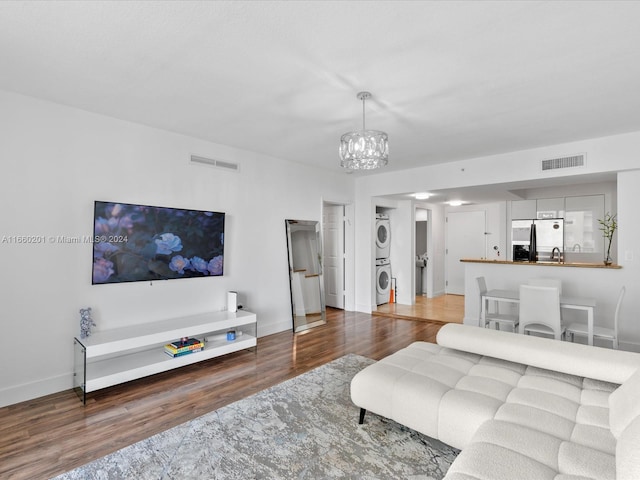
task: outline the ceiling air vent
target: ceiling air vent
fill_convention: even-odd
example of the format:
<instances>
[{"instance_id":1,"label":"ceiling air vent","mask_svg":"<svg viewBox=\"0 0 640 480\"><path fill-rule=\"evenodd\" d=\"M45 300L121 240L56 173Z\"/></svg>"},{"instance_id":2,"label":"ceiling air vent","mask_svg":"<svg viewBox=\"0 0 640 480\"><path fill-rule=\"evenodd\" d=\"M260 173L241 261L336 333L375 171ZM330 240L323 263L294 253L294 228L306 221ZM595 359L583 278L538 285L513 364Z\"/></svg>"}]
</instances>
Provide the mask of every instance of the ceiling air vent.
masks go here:
<instances>
[{"instance_id":1,"label":"ceiling air vent","mask_svg":"<svg viewBox=\"0 0 640 480\"><path fill-rule=\"evenodd\" d=\"M541 165L542 171L557 170L555 169L574 168L585 167L586 163L586 154L580 154L576 155L552 159L542 160Z\"/></svg>"},{"instance_id":2,"label":"ceiling air vent","mask_svg":"<svg viewBox=\"0 0 640 480\"><path fill-rule=\"evenodd\" d=\"M211 166L223 170L228 171L239 172L239 164L227 161L217 160L195 155L191 155L190 160L192 164L197 164Z\"/></svg>"}]
</instances>

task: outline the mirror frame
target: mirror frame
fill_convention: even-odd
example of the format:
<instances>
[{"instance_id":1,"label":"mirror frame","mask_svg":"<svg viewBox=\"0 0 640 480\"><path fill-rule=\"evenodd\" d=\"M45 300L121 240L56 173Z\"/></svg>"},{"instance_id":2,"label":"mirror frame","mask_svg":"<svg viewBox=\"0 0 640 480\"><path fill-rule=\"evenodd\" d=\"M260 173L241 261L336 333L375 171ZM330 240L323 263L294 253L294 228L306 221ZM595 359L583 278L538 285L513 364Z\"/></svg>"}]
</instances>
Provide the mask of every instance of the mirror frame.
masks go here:
<instances>
[{"instance_id":1,"label":"mirror frame","mask_svg":"<svg viewBox=\"0 0 640 480\"><path fill-rule=\"evenodd\" d=\"M326 307L325 302L322 257L322 237L319 221L285 219L287 242L290 291L293 332L300 332L326 323ZM306 258L300 258L299 242L293 243L295 232L309 232L313 233L306 245L309 249L305 253ZM306 268L296 269L300 264L313 270L310 274L305 274ZM313 311L308 313L309 306L319 307L319 312Z\"/></svg>"}]
</instances>

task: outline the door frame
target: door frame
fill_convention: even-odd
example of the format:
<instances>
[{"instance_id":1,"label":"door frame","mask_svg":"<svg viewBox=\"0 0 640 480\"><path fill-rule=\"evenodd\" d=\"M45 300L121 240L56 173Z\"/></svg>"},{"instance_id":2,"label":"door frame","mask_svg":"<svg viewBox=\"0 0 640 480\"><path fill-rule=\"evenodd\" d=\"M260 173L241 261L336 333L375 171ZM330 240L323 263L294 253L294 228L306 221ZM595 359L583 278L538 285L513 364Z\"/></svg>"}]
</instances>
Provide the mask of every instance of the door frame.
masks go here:
<instances>
[{"instance_id":1,"label":"door frame","mask_svg":"<svg viewBox=\"0 0 640 480\"><path fill-rule=\"evenodd\" d=\"M321 219L323 218L324 208L325 205L336 205L344 207L344 260L343 264L344 272L343 276L344 280L344 311L355 311L355 212L355 208L354 204L343 201L321 198ZM325 259L323 250L323 265ZM324 225L322 225L322 231L324 231Z\"/></svg>"},{"instance_id":2,"label":"door frame","mask_svg":"<svg viewBox=\"0 0 640 480\"><path fill-rule=\"evenodd\" d=\"M426 294L427 298L433 298L434 294L434 254L433 229L432 210L429 206L415 202L413 210L413 216L412 231L413 233L412 258L415 259L417 255L415 239L416 234L417 210L425 210L427 213L427 255L428 259L424 275L426 278L427 285ZM413 291L415 291L415 283L412 287Z\"/></svg>"},{"instance_id":3,"label":"door frame","mask_svg":"<svg viewBox=\"0 0 640 480\"><path fill-rule=\"evenodd\" d=\"M344 280L345 272L344 224L344 205L323 203L322 223L323 248L322 259L325 287L325 305L344 310L345 296ZM335 252L335 256L329 257L329 252ZM332 261L328 261L331 257Z\"/></svg>"}]
</instances>

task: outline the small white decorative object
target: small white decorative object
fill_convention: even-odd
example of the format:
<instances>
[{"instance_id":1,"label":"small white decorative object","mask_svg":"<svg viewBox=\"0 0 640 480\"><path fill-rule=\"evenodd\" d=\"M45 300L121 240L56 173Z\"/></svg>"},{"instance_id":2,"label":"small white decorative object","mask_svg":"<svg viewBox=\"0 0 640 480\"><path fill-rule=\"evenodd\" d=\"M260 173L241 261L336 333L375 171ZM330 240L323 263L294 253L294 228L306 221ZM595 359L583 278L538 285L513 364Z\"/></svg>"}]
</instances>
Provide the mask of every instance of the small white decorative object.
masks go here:
<instances>
[{"instance_id":1,"label":"small white decorative object","mask_svg":"<svg viewBox=\"0 0 640 480\"><path fill-rule=\"evenodd\" d=\"M81 317L80 326L81 334L81 338L85 338L91 335L91 327L96 325L91 317L91 308L90 307L79 310Z\"/></svg>"}]
</instances>

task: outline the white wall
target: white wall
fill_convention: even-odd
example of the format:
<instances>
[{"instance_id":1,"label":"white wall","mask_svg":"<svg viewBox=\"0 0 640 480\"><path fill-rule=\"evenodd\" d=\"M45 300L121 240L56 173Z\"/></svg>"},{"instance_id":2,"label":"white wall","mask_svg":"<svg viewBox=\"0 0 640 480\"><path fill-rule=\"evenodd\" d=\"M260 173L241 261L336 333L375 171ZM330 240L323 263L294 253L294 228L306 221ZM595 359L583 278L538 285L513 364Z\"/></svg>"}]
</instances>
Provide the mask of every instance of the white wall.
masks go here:
<instances>
[{"instance_id":1,"label":"white wall","mask_svg":"<svg viewBox=\"0 0 640 480\"><path fill-rule=\"evenodd\" d=\"M0 351L0 406L72 387L73 337L79 333L79 308L91 306L99 330L211 310L225 309L227 290L238 290L241 304L258 314L258 334L262 336L292 328L284 219L321 220L322 197L345 203L353 203L353 178L281 160L13 94L0 92L0 157L3 163L0 178L0 198L3 208L0 225L3 347ZM112 285L91 285L91 244L57 244L48 240L39 244L12 243L14 236L79 236L92 234L93 200L116 201L227 212L224 276L220 277ZM211 167L188 164L190 153L240 163L240 173L222 172Z\"/></svg>"},{"instance_id":2,"label":"white wall","mask_svg":"<svg viewBox=\"0 0 640 480\"><path fill-rule=\"evenodd\" d=\"M640 302L640 224L638 210L640 203L640 170L618 173L617 218L619 227L616 233L618 242L618 253L617 262L624 267L619 272L618 284L624 284L627 288L620 315L621 321L621 335L624 339L636 344L635 350L640 351L640 323L639 318Z\"/></svg>"}]
</instances>

